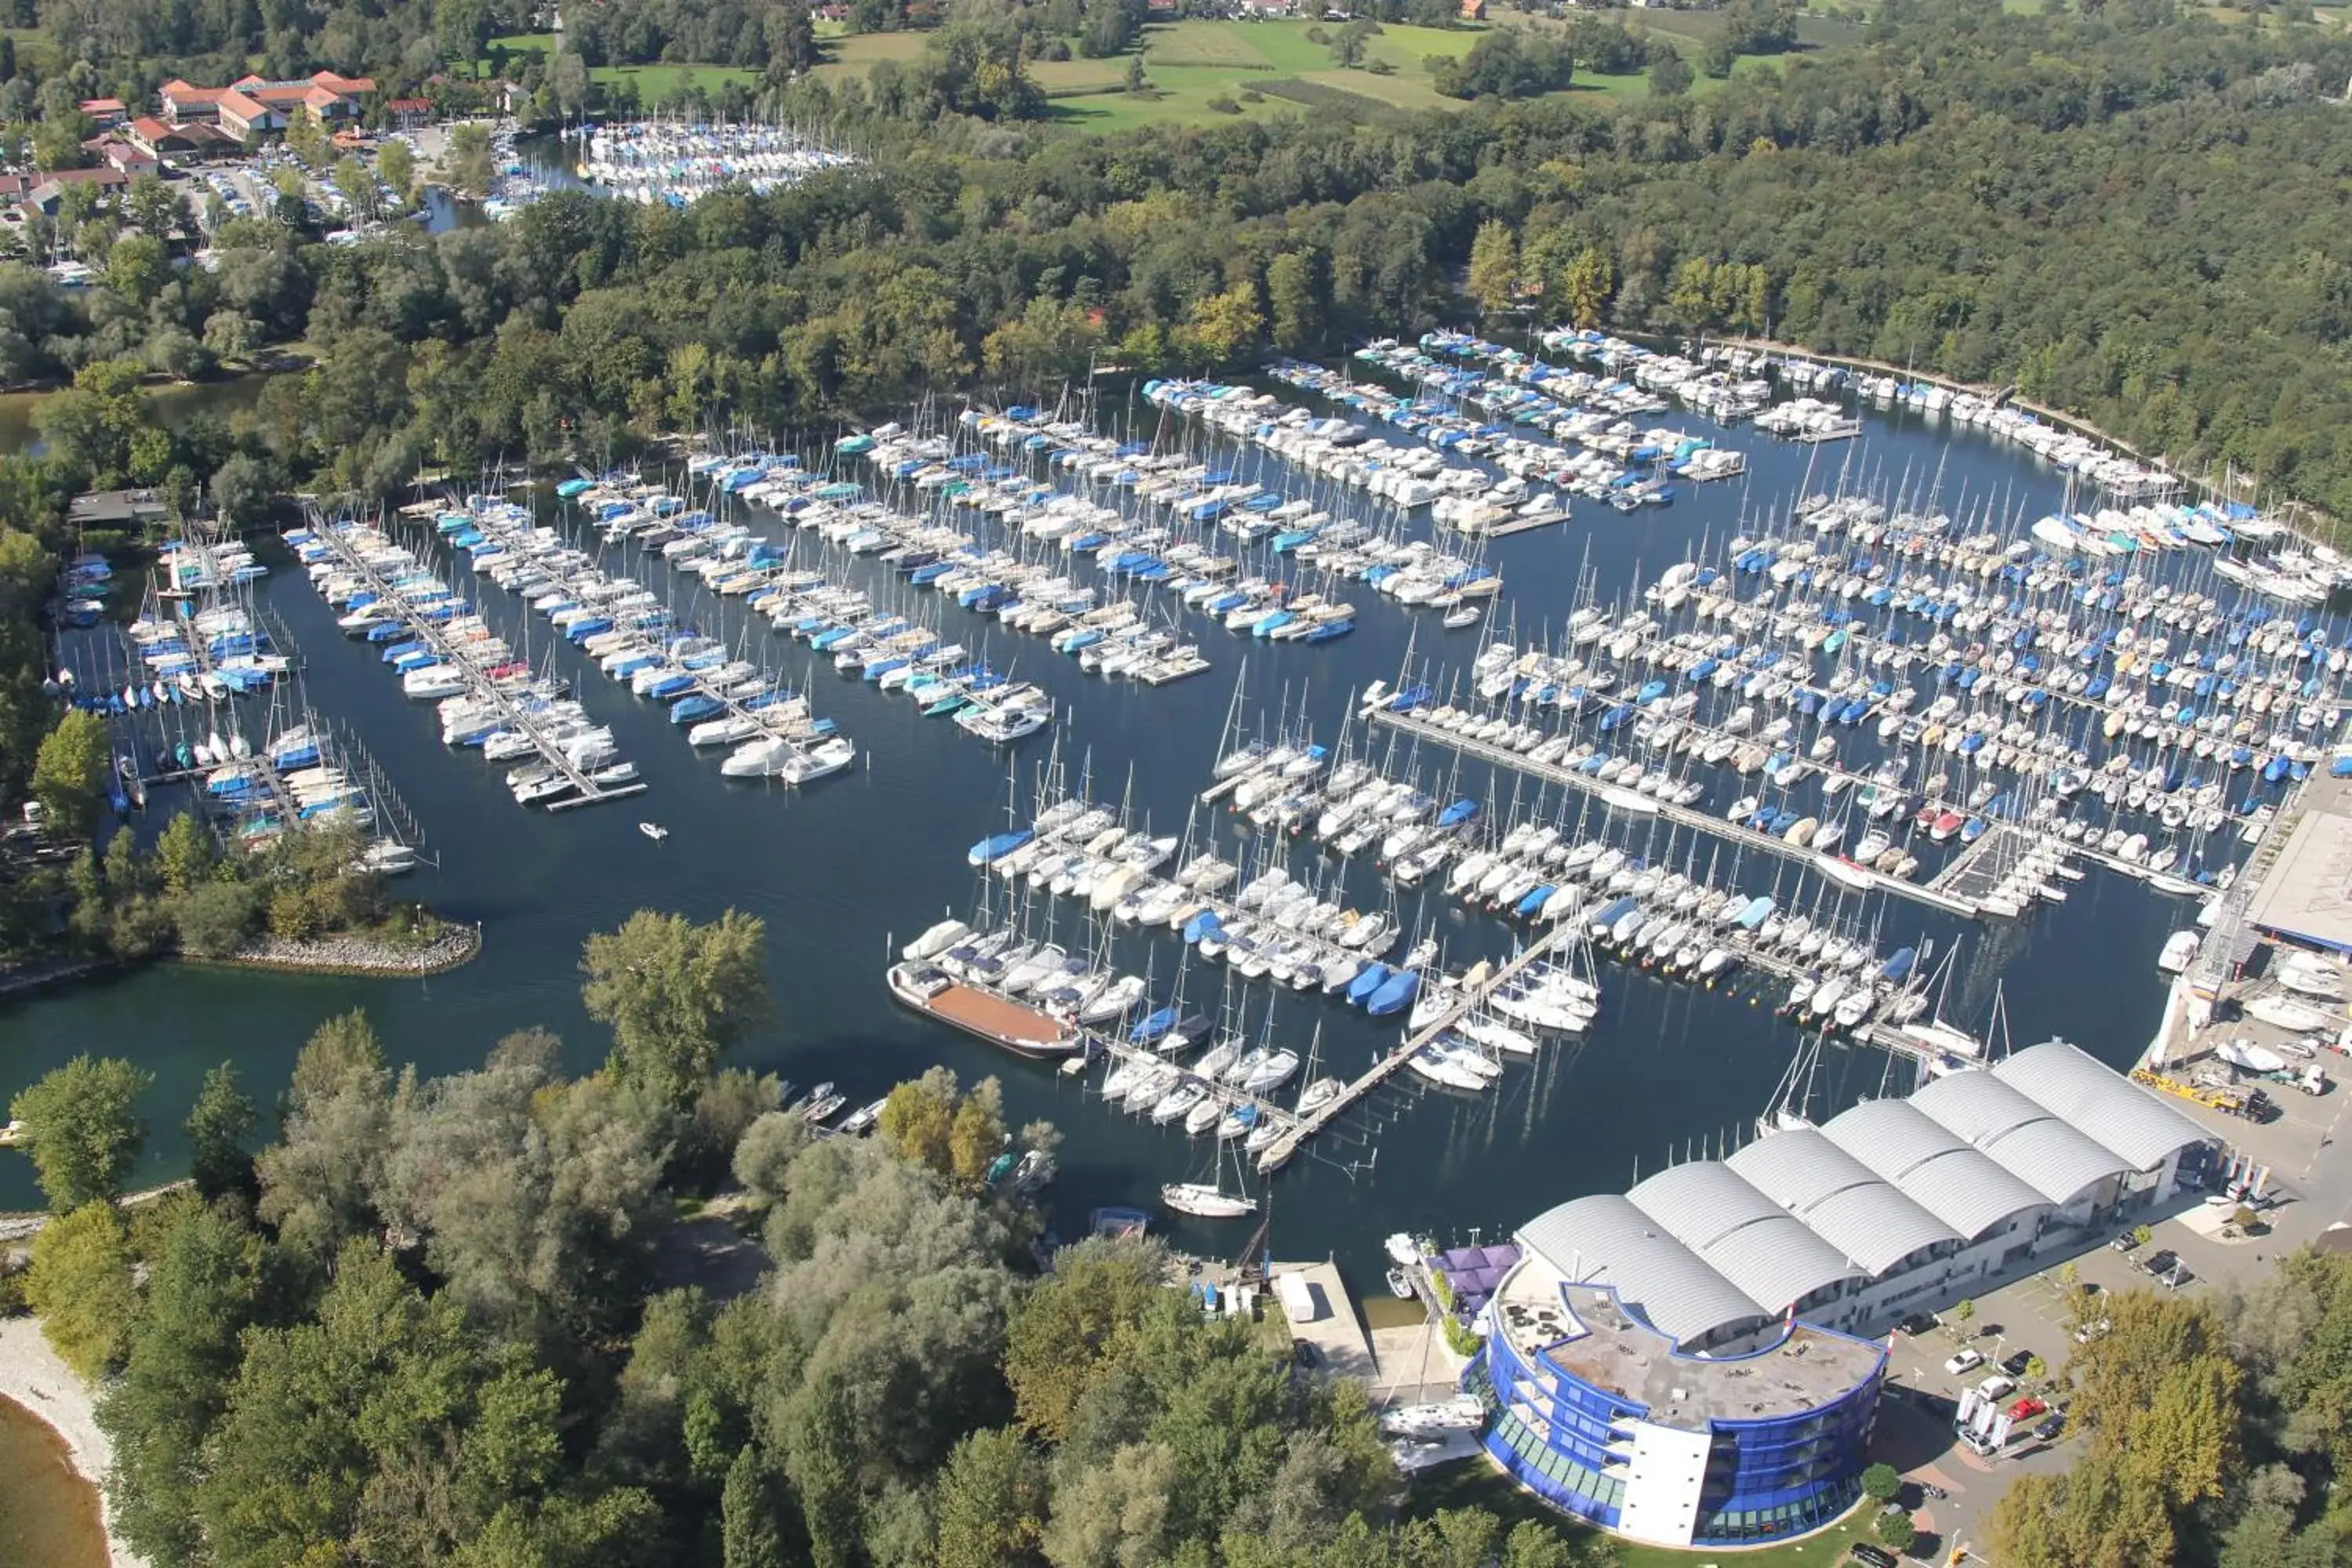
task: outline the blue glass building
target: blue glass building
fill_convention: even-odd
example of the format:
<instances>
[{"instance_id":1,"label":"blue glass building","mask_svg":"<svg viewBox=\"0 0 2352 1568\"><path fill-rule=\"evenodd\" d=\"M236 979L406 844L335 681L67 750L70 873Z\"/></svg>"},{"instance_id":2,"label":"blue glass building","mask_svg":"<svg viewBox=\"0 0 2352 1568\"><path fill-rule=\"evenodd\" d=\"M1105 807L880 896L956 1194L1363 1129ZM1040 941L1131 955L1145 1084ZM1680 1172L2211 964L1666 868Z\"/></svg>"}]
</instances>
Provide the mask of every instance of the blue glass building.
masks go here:
<instances>
[{"instance_id":1,"label":"blue glass building","mask_svg":"<svg viewBox=\"0 0 2352 1568\"><path fill-rule=\"evenodd\" d=\"M1801 1322L1761 1325L1758 1343L1693 1353L1629 1309L1612 1285L1570 1282L1542 1256L1529 1256L1507 1279L1494 1300L1482 1363L1498 1411L1485 1437L1486 1449L1513 1477L1567 1513L1629 1538L1677 1546L1749 1545L1793 1537L1838 1519L1855 1503L1885 1367L1884 1346Z\"/></svg>"}]
</instances>

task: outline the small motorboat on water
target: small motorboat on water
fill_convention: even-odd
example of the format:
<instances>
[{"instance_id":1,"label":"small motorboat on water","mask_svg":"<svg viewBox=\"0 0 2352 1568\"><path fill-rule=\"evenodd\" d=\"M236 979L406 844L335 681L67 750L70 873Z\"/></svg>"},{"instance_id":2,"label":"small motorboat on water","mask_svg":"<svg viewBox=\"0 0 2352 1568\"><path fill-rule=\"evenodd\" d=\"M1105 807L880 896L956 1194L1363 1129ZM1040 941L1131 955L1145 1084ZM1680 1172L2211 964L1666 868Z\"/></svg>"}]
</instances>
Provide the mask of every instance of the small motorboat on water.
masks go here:
<instances>
[{"instance_id":1,"label":"small motorboat on water","mask_svg":"<svg viewBox=\"0 0 2352 1568\"><path fill-rule=\"evenodd\" d=\"M1413 1284L1408 1272L1403 1268L1391 1268L1386 1271L1387 1282L1393 1295L1400 1300L1412 1300L1415 1294Z\"/></svg>"},{"instance_id":2,"label":"small motorboat on water","mask_svg":"<svg viewBox=\"0 0 2352 1568\"><path fill-rule=\"evenodd\" d=\"M642 821L637 825L639 832L648 838L656 842L664 840L669 836L669 830L660 825L648 821Z\"/></svg>"}]
</instances>

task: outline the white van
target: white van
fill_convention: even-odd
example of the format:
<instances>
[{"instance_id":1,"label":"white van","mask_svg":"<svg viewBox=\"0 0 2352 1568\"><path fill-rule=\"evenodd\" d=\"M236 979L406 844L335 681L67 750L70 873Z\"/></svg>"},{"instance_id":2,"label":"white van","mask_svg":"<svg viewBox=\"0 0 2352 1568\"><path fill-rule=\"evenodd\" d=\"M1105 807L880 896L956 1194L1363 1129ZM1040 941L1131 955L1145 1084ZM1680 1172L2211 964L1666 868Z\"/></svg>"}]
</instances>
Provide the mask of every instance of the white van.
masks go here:
<instances>
[{"instance_id":1,"label":"white van","mask_svg":"<svg viewBox=\"0 0 2352 1568\"><path fill-rule=\"evenodd\" d=\"M2017 1385L2014 1380L2005 1374L1996 1373L1984 1379L1979 1385L1979 1392L1986 1399L1997 1402L2005 1398L2015 1392Z\"/></svg>"}]
</instances>

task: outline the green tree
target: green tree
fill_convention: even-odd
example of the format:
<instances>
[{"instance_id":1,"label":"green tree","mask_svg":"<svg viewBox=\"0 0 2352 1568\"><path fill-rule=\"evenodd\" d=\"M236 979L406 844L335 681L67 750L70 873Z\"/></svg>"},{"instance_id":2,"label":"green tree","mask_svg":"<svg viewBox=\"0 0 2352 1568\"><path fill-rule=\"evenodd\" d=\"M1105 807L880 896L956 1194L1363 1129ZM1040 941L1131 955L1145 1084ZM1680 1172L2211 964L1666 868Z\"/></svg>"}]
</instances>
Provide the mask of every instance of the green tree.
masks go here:
<instances>
[{"instance_id":1,"label":"green tree","mask_svg":"<svg viewBox=\"0 0 2352 1568\"><path fill-rule=\"evenodd\" d=\"M1274 345L1286 353L1308 353L1319 341L1322 330L1322 301L1315 257L1308 252L1288 251L1274 258L1267 268L1267 289L1272 312Z\"/></svg>"},{"instance_id":2,"label":"green tree","mask_svg":"<svg viewBox=\"0 0 2352 1568\"><path fill-rule=\"evenodd\" d=\"M210 834L189 810L183 808L176 812L156 840L152 856L154 867L165 890L175 897L211 879L215 859L215 845Z\"/></svg>"},{"instance_id":3,"label":"green tree","mask_svg":"<svg viewBox=\"0 0 2352 1568\"><path fill-rule=\"evenodd\" d=\"M241 949L252 933L259 905L257 889L240 882L215 879L192 888L175 902L174 918L182 951L194 957L224 957Z\"/></svg>"},{"instance_id":4,"label":"green tree","mask_svg":"<svg viewBox=\"0 0 2352 1568\"><path fill-rule=\"evenodd\" d=\"M1680 98L1689 91L1694 78L1691 68L1673 45L1661 37L1654 37L1649 44L1648 83L1652 95L1662 98Z\"/></svg>"},{"instance_id":5,"label":"green tree","mask_svg":"<svg viewBox=\"0 0 2352 1568\"><path fill-rule=\"evenodd\" d=\"M1899 1494L1902 1485L1901 1476L1891 1464L1873 1463L1863 1471L1862 1479L1863 1493L1873 1501L1882 1504L1891 1501Z\"/></svg>"},{"instance_id":6,"label":"green tree","mask_svg":"<svg viewBox=\"0 0 2352 1568\"><path fill-rule=\"evenodd\" d=\"M239 1361L239 1337L263 1309L266 1246L258 1237L202 1203L176 1194L141 1223L152 1263L119 1379L106 1386L96 1416L113 1445L114 1463L108 1479L108 1499L116 1530L152 1563L205 1562L204 1543L193 1511L194 1486L205 1468L205 1440L221 1414Z\"/></svg>"},{"instance_id":7,"label":"green tree","mask_svg":"<svg viewBox=\"0 0 2352 1568\"><path fill-rule=\"evenodd\" d=\"M255 1189L254 1163L245 1145L259 1120L253 1101L242 1091L235 1064L226 1061L207 1071L186 1123L190 1150L190 1173L198 1193L208 1201L232 1194L251 1194Z\"/></svg>"},{"instance_id":8,"label":"green tree","mask_svg":"<svg viewBox=\"0 0 2352 1568\"><path fill-rule=\"evenodd\" d=\"M31 793L42 806L51 830L63 837L91 838L103 801L103 791L110 774L111 754L105 722L98 715L72 709L38 745L31 777Z\"/></svg>"},{"instance_id":9,"label":"green tree","mask_svg":"<svg viewBox=\"0 0 2352 1568\"><path fill-rule=\"evenodd\" d=\"M50 1221L35 1238L25 1288L27 1304L42 1321L43 1332L61 1358L85 1379L94 1380L110 1368L125 1352L137 1305L128 1231L119 1212L110 1203L93 1202Z\"/></svg>"},{"instance_id":10,"label":"green tree","mask_svg":"<svg viewBox=\"0 0 2352 1568\"><path fill-rule=\"evenodd\" d=\"M1964 1327L1972 1321L1975 1314L1975 1307L1972 1299L1962 1299L1950 1309L1948 1315L1953 1322Z\"/></svg>"},{"instance_id":11,"label":"green tree","mask_svg":"<svg viewBox=\"0 0 2352 1568\"><path fill-rule=\"evenodd\" d=\"M971 1433L957 1445L940 1477L936 1498L938 1568L1015 1568L1034 1561L1046 1506L1045 1473L1039 1457L1017 1430L997 1429Z\"/></svg>"},{"instance_id":12,"label":"green tree","mask_svg":"<svg viewBox=\"0 0 2352 1568\"><path fill-rule=\"evenodd\" d=\"M1029 1292L1008 1329L1003 1371L1022 1422L1045 1440L1058 1443L1069 1437L1084 1404L1132 1347L1149 1310L1165 1292L1166 1254L1156 1243L1092 1238L1055 1253L1049 1273Z\"/></svg>"},{"instance_id":13,"label":"green tree","mask_svg":"<svg viewBox=\"0 0 2352 1568\"><path fill-rule=\"evenodd\" d=\"M1907 1511L1898 1510L1880 1513L1875 1526L1876 1533L1885 1544L1898 1553L1906 1552L1918 1538L1915 1521Z\"/></svg>"},{"instance_id":14,"label":"green tree","mask_svg":"<svg viewBox=\"0 0 2352 1568\"><path fill-rule=\"evenodd\" d=\"M376 1198L390 1140L392 1088L381 1042L363 1014L356 1011L323 1022L297 1057L285 1102L280 1142L263 1152L257 1162L263 1192L257 1212L278 1229L281 1243L324 1261L348 1238L376 1224Z\"/></svg>"},{"instance_id":15,"label":"green tree","mask_svg":"<svg viewBox=\"0 0 2352 1568\"><path fill-rule=\"evenodd\" d=\"M720 1516L723 1568L784 1568L787 1563L772 1483L754 1447L746 1443L728 1468L721 1499Z\"/></svg>"},{"instance_id":16,"label":"green tree","mask_svg":"<svg viewBox=\"0 0 2352 1568\"><path fill-rule=\"evenodd\" d=\"M1515 302L1518 288L1518 248L1516 234L1508 225L1496 218L1481 225L1475 237L1469 258L1467 280L1469 292L1484 314L1490 317L1509 308Z\"/></svg>"},{"instance_id":17,"label":"green tree","mask_svg":"<svg viewBox=\"0 0 2352 1568\"><path fill-rule=\"evenodd\" d=\"M479 200L488 195L496 168L489 126L477 121L465 121L450 127L441 169L450 186L460 194Z\"/></svg>"},{"instance_id":18,"label":"green tree","mask_svg":"<svg viewBox=\"0 0 2352 1568\"><path fill-rule=\"evenodd\" d=\"M407 141L393 137L385 141L377 153L376 171L379 177L392 190L396 208L404 208L412 199L416 177L414 153Z\"/></svg>"},{"instance_id":19,"label":"green tree","mask_svg":"<svg viewBox=\"0 0 2352 1568\"><path fill-rule=\"evenodd\" d=\"M698 925L682 916L637 911L616 932L591 934L583 958L583 1000L591 1016L612 1026L615 1041L608 1066L620 1079L644 1086L666 1104L686 1110L719 1058L767 1021L772 1013L764 965L764 921L730 909L714 921Z\"/></svg>"},{"instance_id":20,"label":"green tree","mask_svg":"<svg viewBox=\"0 0 2352 1568\"><path fill-rule=\"evenodd\" d=\"M135 1103L152 1081L152 1075L124 1060L81 1055L16 1094L10 1106L10 1118L21 1123L18 1144L28 1152L53 1212L60 1214L115 1199L143 1149L146 1131Z\"/></svg>"}]
</instances>

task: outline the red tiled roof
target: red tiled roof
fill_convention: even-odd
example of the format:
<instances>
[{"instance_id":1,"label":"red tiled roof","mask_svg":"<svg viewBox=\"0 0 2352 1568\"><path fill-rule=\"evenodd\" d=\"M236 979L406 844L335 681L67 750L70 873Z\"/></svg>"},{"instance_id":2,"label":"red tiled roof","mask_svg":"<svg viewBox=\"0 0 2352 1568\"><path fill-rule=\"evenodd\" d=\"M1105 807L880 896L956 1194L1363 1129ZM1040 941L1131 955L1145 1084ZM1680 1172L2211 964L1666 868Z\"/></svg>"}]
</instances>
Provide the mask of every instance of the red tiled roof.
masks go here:
<instances>
[{"instance_id":1,"label":"red tiled roof","mask_svg":"<svg viewBox=\"0 0 2352 1568\"><path fill-rule=\"evenodd\" d=\"M121 100L112 98L96 98L81 101L79 107L83 112L91 114L124 112L126 107Z\"/></svg>"},{"instance_id":2,"label":"red tiled roof","mask_svg":"<svg viewBox=\"0 0 2352 1568\"><path fill-rule=\"evenodd\" d=\"M231 115L249 125L267 118L268 110L240 90L233 88L222 91L217 101L224 115Z\"/></svg>"},{"instance_id":3,"label":"red tiled roof","mask_svg":"<svg viewBox=\"0 0 2352 1568\"><path fill-rule=\"evenodd\" d=\"M414 98L406 98L391 100L386 106L389 111L395 113L429 113L433 106L430 99Z\"/></svg>"}]
</instances>

